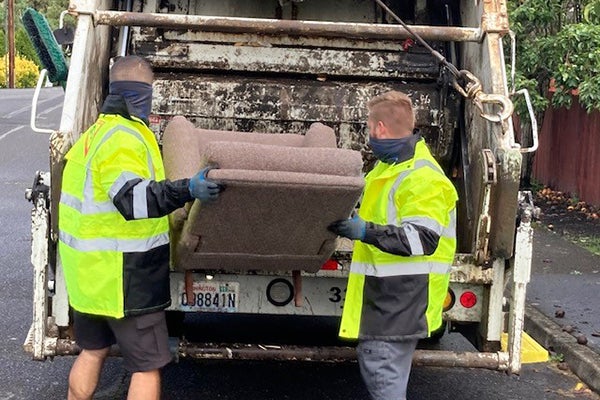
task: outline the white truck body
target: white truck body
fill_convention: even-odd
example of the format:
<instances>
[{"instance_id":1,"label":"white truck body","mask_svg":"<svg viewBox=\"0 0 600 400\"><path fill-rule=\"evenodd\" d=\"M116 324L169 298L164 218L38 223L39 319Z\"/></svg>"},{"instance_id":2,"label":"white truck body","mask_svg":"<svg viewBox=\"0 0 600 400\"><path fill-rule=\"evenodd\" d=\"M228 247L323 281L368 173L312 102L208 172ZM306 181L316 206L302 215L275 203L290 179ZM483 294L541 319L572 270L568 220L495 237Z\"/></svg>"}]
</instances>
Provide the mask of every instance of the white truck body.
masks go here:
<instances>
[{"instance_id":1,"label":"white truck body","mask_svg":"<svg viewBox=\"0 0 600 400\"><path fill-rule=\"evenodd\" d=\"M200 126L213 129L300 133L310 123L320 121L335 128L339 146L363 151L367 171L373 160L366 147L366 100L385 89L399 89L411 94L416 109L417 125L459 190L459 249L451 273L452 305L444 313L450 331L462 331L481 350L471 354L429 351L417 351L415 363L493 368L518 372L526 286L530 276L531 252L530 201L520 201L519 186L522 147L514 139L511 117L498 119L498 102L478 103L464 98L452 88L452 77L427 50L406 40L412 35L383 12L372 0L300 1L132 1L128 11L116 11L108 0L72 0L69 12L78 18L60 127L50 135L50 174L39 174L38 185L32 189L33 218L34 319L24 347L38 360L79 351L71 336L68 301L61 266L56 256L57 232L56 209L59 199L63 156L76 139L94 122L106 93L108 68L111 58L124 51L148 58L156 72L151 127L160 141L166 122L174 115L184 115ZM293 279L291 271L243 273L234 271L197 271L193 274L194 302L190 303L185 293L185 274L171 273L172 304L168 311L303 315L337 317L341 315L352 244L342 241L328 268ZM459 69L470 71L481 83L481 93L509 99L501 38L509 31L505 0L428 1L388 2L394 11L410 21L412 28ZM200 344L180 343L180 353L194 356L253 357L253 351L209 350ZM274 357L318 358L310 348L287 353L278 350ZM340 358L353 355L352 349L341 347L335 351L318 353L323 357ZM500 347L502 332L509 332L509 347L503 352ZM302 281L302 301L294 301L298 280ZM225 282L228 289L218 292Z\"/></svg>"}]
</instances>

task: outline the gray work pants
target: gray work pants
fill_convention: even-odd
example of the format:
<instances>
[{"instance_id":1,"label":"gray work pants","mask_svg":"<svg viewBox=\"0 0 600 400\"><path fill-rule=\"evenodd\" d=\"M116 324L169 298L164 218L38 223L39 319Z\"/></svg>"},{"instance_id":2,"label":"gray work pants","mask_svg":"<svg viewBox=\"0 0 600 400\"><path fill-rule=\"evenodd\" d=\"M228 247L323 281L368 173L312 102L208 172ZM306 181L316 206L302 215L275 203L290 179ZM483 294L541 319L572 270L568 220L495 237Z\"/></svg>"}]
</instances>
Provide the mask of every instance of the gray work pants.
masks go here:
<instances>
[{"instance_id":1,"label":"gray work pants","mask_svg":"<svg viewBox=\"0 0 600 400\"><path fill-rule=\"evenodd\" d=\"M406 391L412 363L412 359L418 340L411 340L399 342L390 342L375 340L361 340L357 347L357 353L361 374L370 395L373 400L406 400Z\"/></svg>"}]
</instances>

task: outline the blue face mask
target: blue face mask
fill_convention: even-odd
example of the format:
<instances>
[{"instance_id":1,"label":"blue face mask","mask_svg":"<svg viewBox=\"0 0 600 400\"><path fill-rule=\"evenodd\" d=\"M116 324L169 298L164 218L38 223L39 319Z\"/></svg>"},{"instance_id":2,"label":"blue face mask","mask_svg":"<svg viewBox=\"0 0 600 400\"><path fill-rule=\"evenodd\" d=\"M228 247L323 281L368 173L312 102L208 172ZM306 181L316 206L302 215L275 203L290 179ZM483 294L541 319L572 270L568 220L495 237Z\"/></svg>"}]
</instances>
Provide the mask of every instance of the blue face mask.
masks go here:
<instances>
[{"instance_id":1,"label":"blue face mask","mask_svg":"<svg viewBox=\"0 0 600 400\"><path fill-rule=\"evenodd\" d=\"M147 121L151 111L152 101L152 85L147 83L134 81L116 81L109 84L109 94L120 95L124 98L128 108L129 113L145 121Z\"/></svg>"},{"instance_id":2,"label":"blue face mask","mask_svg":"<svg viewBox=\"0 0 600 400\"><path fill-rule=\"evenodd\" d=\"M381 161L390 164L398 162L405 148L410 148L414 137L412 136L396 139L379 139L369 136L369 143L375 157Z\"/></svg>"}]
</instances>

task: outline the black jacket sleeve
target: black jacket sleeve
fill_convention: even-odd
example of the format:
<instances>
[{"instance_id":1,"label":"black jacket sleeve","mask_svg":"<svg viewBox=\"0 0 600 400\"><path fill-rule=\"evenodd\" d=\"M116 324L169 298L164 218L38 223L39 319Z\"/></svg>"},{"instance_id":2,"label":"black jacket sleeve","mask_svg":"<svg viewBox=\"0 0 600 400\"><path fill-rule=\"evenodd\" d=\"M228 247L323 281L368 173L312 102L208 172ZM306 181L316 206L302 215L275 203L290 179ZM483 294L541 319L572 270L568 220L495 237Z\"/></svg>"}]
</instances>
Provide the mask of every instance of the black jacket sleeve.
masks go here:
<instances>
[{"instance_id":1,"label":"black jacket sleeve","mask_svg":"<svg viewBox=\"0 0 600 400\"><path fill-rule=\"evenodd\" d=\"M140 217L134 209L135 202L134 195L136 186L141 185L145 186L145 213L148 218L156 218L165 216L177 209L184 206L187 202L194 200L190 194L188 189L189 179L183 179L172 181L166 180L158 182L153 180L145 181L137 177L126 182L113 199L113 203L126 220L132 220Z\"/></svg>"},{"instance_id":2,"label":"black jacket sleeve","mask_svg":"<svg viewBox=\"0 0 600 400\"><path fill-rule=\"evenodd\" d=\"M362 241L365 243L370 244L385 252L397 255L405 256L418 255L430 255L434 253L439 243L440 236L432 230L416 224L404 224L400 226L390 225L379 225L367 221L365 237ZM422 246L423 254L417 254L416 249L413 249L407 235L407 230L410 226L410 231L417 231L419 240Z\"/></svg>"}]
</instances>

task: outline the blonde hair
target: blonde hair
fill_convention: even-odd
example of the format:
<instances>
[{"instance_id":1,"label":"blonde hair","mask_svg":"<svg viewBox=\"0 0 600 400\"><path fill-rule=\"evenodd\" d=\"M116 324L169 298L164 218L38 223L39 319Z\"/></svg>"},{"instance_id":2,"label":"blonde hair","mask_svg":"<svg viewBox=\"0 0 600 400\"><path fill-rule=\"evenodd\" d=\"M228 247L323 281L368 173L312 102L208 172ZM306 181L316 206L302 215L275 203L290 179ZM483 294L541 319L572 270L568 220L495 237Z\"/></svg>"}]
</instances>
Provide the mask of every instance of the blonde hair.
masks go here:
<instances>
[{"instance_id":1,"label":"blonde hair","mask_svg":"<svg viewBox=\"0 0 600 400\"><path fill-rule=\"evenodd\" d=\"M404 136L408 133L412 133L415 126L415 118L411 100L409 96L404 93L397 91L389 91L371 99L368 103L369 115L369 119L375 123L380 121L384 123L390 132L395 136Z\"/></svg>"},{"instance_id":2,"label":"blonde hair","mask_svg":"<svg viewBox=\"0 0 600 400\"><path fill-rule=\"evenodd\" d=\"M149 63L141 57L133 55L128 56L119 57L114 63L110 70L109 77L110 82L123 81L132 81L143 82L152 84L153 78L153 72Z\"/></svg>"}]
</instances>

